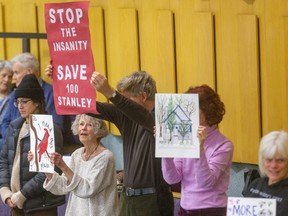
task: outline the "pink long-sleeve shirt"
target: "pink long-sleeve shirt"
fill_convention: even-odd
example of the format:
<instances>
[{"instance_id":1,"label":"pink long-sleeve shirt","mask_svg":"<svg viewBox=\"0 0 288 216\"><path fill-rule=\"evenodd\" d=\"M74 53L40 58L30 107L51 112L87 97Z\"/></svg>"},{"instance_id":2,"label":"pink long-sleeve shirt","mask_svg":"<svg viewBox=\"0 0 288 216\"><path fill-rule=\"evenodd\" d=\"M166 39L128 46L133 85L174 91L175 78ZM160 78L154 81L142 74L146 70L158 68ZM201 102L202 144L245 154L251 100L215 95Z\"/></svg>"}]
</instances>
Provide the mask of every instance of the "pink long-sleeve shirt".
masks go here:
<instances>
[{"instance_id":1,"label":"pink long-sleeve shirt","mask_svg":"<svg viewBox=\"0 0 288 216\"><path fill-rule=\"evenodd\" d=\"M219 132L216 126L212 127L207 127L207 137L204 144L204 150L200 152L200 159L184 158L162 158L162 170L165 180L170 184L174 184L181 181L181 199L180 203L181 207L187 210L222 207L227 207L227 197L226 192L228 188L231 162L232 162L233 148L232 142Z\"/></svg>"}]
</instances>

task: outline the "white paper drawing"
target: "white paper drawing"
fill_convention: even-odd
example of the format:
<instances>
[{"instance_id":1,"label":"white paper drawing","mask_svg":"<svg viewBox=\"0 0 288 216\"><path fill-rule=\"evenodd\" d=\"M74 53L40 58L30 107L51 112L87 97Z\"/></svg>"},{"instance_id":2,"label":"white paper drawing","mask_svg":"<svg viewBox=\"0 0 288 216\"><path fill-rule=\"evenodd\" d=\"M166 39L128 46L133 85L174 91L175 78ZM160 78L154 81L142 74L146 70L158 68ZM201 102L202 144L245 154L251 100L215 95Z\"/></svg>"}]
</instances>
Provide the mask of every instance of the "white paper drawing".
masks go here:
<instances>
[{"instance_id":1,"label":"white paper drawing","mask_svg":"<svg viewBox=\"0 0 288 216\"><path fill-rule=\"evenodd\" d=\"M29 171L53 173L54 171L54 165L50 162L49 158L49 154L55 151L55 147L54 130L52 115L39 115L34 114L30 116L30 149L33 154L33 159L30 163Z\"/></svg>"},{"instance_id":2,"label":"white paper drawing","mask_svg":"<svg viewBox=\"0 0 288 216\"><path fill-rule=\"evenodd\" d=\"M228 197L227 208L227 216L276 216L276 199L260 198L253 198L233 197Z\"/></svg>"},{"instance_id":3,"label":"white paper drawing","mask_svg":"<svg viewBox=\"0 0 288 216\"><path fill-rule=\"evenodd\" d=\"M197 131L199 124L199 103L198 94L156 94L155 103L155 120L156 132L155 136L156 140L156 157L163 157L186 158L199 158L199 141L197 137Z\"/></svg>"}]
</instances>

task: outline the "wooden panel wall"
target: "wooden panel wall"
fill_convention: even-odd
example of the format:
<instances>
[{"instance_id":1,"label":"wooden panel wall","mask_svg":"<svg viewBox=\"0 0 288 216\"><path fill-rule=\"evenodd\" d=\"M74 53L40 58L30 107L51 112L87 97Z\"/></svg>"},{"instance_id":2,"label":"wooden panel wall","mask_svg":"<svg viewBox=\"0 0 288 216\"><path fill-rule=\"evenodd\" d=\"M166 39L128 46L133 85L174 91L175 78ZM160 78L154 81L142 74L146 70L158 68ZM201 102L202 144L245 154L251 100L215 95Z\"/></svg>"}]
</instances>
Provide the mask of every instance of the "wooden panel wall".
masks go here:
<instances>
[{"instance_id":1,"label":"wooden panel wall","mask_svg":"<svg viewBox=\"0 0 288 216\"><path fill-rule=\"evenodd\" d=\"M155 75L154 78L162 81L157 83L158 92L163 92L161 93L170 92L176 92L176 85L175 78L176 80L175 65L176 67L175 58L175 50L174 23L174 19L172 11L168 10L156 10L154 33L155 37L154 44L154 52L150 52L154 54L153 62L154 64L154 69L159 76Z\"/></svg>"},{"instance_id":2,"label":"wooden panel wall","mask_svg":"<svg viewBox=\"0 0 288 216\"><path fill-rule=\"evenodd\" d=\"M179 29L177 52L178 50L179 55L177 55L177 62L179 62L177 70L178 92L182 92L187 91L188 87L198 85L203 83L207 84L213 88L215 88L215 74L214 35L214 26L213 17L211 13L189 13L189 9L181 14L176 24L179 25Z\"/></svg>"},{"instance_id":3,"label":"wooden panel wall","mask_svg":"<svg viewBox=\"0 0 288 216\"><path fill-rule=\"evenodd\" d=\"M106 61L107 63L106 52L105 34L104 13L103 8L99 7L90 7L89 12L90 34L91 40L91 44L94 60L95 70L100 72L107 76L106 71L107 73L107 66ZM101 101L106 101L106 99L103 95L99 94L97 94L97 98Z\"/></svg>"},{"instance_id":4,"label":"wooden panel wall","mask_svg":"<svg viewBox=\"0 0 288 216\"><path fill-rule=\"evenodd\" d=\"M214 88L220 95L225 104L227 112L220 126L221 131L235 143L234 161L257 164L258 145L261 136L273 130L288 130L288 38L288 0L170 0L90 0L90 9L89 13L92 45L96 69L107 76L112 85L116 85L117 81L126 75L136 70L146 70L156 79L158 92L184 92L189 86L207 84ZM45 32L44 19L44 3L56 2L52 0L0 0L0 31L31 32ZM0 57L9 59L22 50L21 42L14 39L5 41L0 39ZM40 58L42 71L49 62L49 52L46 40L32 41L32 52ZM102 96L98 95L100 101L105 100ZM119 133L112 127L112 132Z\"/></svg>"},{"instance_id":5,"label":"wooden panel wall","mask_svg":"<svg viewBox=\"0 0 288 216\"><path fill-rule=\"evenodd\" d=\"M33 3L28 4L24 2L14 1L5 4L5 30L8 32L38 32L38 22L36 5ZM22 39L7 39L6 44L7 49L6 50L6 57L9 59L18 54L19 54L19 47L23 48L22 47ZM39 45L37 40L31 40L31 52L39 58L40 58L39 53Z\"/></svg>"},{"instance_id":6,"label":"wooden panel wall","mask_svg":"<svg viewBox=\"0 0 288 216\"><path fill-rule=\"evenodd\" d=\"M260 96L259 64L258 29L258 21L256 15L238 15L238 75L234 77L235 82L244 84L234 88L235 97L239 102L237 103L235 119L235 125L238 129L237 131L236 142L251 143L258 143L261 134L260 127ZM256 151L258 151L258 145L251 145L248 152L238 151L238 146L235 147L235 157L244 157L253 158ZM252 162L258 162L253 160ZM241 135L245 134L245 136Z\"/></svg>"}]
</instances>

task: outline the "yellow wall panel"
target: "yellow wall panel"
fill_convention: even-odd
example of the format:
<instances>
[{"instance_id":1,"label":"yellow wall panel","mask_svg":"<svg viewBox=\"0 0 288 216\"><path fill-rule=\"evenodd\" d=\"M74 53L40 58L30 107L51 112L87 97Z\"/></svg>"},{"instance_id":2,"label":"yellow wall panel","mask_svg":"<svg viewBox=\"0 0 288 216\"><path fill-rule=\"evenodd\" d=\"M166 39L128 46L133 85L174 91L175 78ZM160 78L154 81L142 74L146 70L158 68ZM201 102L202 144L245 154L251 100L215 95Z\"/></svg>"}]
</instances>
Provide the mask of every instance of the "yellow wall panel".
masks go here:
<instances>
[{"instance_id":1,"label":"yellow wall panel","mask_svg":"<svg viewBox=\"0 0 288 216\"><path fill-rule=\"evenodd\" d=\"M186 12L186 13L182 15L176 23L176 25L180 25L179 30L177 37L179 37L177 50L179 54L177 58L178 65L177 70L177 74L178 92L182 92L187 91L188 87L197 85L206 84L210 85L211 87L215 87L215 61L214 38L214 28L213 17L212 13L190 13Z\"/></svg>"},{"instance_id":2,"label":"yellow wall panel","mask_svg":"<svg viewBox=\"0 0 288 216\"><path fill-rule=\"evenodd\" d=\"M167 78L170 80L164 87L163 85L167 80L164 83L163 76L166 72L163 73L163 68L162 63L164 58L169 58L169 62L166 62L167 66L165 66L167 69L169 64L169 69L168 76L170 76L170 72L172 69L171 65L175 63L176 68L176 63L175 59L172 60L170 54L170 50L174 49L173 54L176 58L175 47L175 32L174 13L173 9L174 1L170 1L168 5L167 0L141 0L139 1L133 1L139 12L138 18L139 20L140 48L141 56L140 54L141 69L146 71L154 77L157 83L157 90L160 92L167 92L169 89L171 93L176 91L176 82L171 85L170 81L175 78L175 73L171 78ZM174 48L170 46L172 45L170 40L174 40ZM167 54L163 53L163 52L162 48L167 50ZM161 57L159 51L166 56ZM166 48L162 47L166 44Z\"/></svg>"},{"instance_id":3,"label":"yellow wall panel","mask_svg":"<svg viewBox=\"0 0 288 216\"><path fill-rule=\"evenodd\" d=\"M237 121L233 124L238 128L237 133L237 137L234 156L234 161L241 161L246 157L248 163L257 163L259 158L255 154L258 150L259 137L261 137L260 112L260 97L259 74L259 63L258 30L257 17L254 15L238 15L238 67L239 71L234 71L234 79L240 84L238 88L234 87L235 97L234 103L237 105Z\"/></svg>"},{"instance_id":4,"label":"yellow wall panel","mask_svg":"<svg viewBox=\"0 0 288 216\"><path fill-rule=\"evenodd\" d=\"M104 16L103 9L104 8L91 6L89 9L89 20L90 28L91 46L93 54L94 60L95 70L107 76L106 59L106 48L105 37L104 20ZM107 99L100 93L96 93L97 101L106 102L107 102ZM109 128L113 127L113 133L119 135L118 129L114 126L108 122L105 123L109 126Z\"/></svg>"},{"instance_id":5,"label":"yellow wall panel","mask_svg":"<svg viewBox=\"0 0 288 216\"><path fill-rule=\"evenodd\" d=\"M140 69L139 54L139 49L138 26L137 11L133 8L123 8L125 9L120 9L114 14L112 14L114 22L111 28L109 28L110 35L108 37L111 47L107 47L107 52L108 60L107 58L108 66L108 79L112 86L116 86L117 83L120 79L129 74ZM120 132L114 127L111 128L112 133L117 134Z\"/></svg>"},{"instance_id":6,"label":"yellow wall panel","mask_svg":"<svg viewBox=\"0 0 288 216\"><path fill-rule=\"evenodd\" d=\"M4 11L3 7L4 7L2 3L0 3L0 32L4 32L5 28L4 30ZM6 59L5 50L5 40L4 38L0 38L0 59Z\"/></svg>"},{"instance_id":7,"label":"yellow wall panel","mask_svg":"<svg viewBox=\"0 0 288 216\"><path fill-rule=\"evenodd\" d=\"M39 51L40 49L39 55L40 65L41 77L46 81L52 84L50 80L46 78L45 73L45 69L48 64L50 64L50 55L48 43L47 39L43 39L39 40ZM45 22L44 4L37 4L38 25L38 31L41 33L46 33Z\"/></svg>"},{"instance_id":8,"label":"yellow wall panel","mask_svg":"<svg viewBox=\"0 0 288 216\"><path fill-rule=\"evenodd\" d=\"M138 22L137 11L133 8L130 8L126 9L120 9L119 24L120 32L119 37L121 46L119 52L124 61L121 61L121 70L129 73L130 73L136 70L139 70L139 47Z\"/></svg>"},{"instance_id":9,"label":"yellow wall panel","mask_svg":"<svg viewBox=\"0 0 288 216\"><path fill-rule=\"evenodd\" d=\"M35 4L28 4L21 2L15 1L17 2L10 2L6 4L5 9L5 30L8 32L23 32L25 33L30 32L34 33L38 32L36 10ZM7 39L7 58L10 59L16 55L22 52L22 39ZM39 59L39 51L38 40L34 39L30 41L31 48L31 52Z\"/></svg>"},{"instance_id":10,"label":"yellow wall panel","mask_svg":"<svg viewBox=\"0 0 288 216\"><path fill-rule=\"evenodd\" d=\"M114 11L116 12L110 15L113 22L112 22L108 29L107 42L110 44L107 48L108 76L110 83L115 86L119 80L128 74L137 70L139 70L139 47L138 30L137 13L135 9L127 9L121 9Z\"/></svg>"},{"instance_id":11,"label":"yellow wall panel","mask_svg":"<svg viewBox=\"0 0 288 216\"><path fill-rule=\"evenodd\" d=\"M288 15L287 17L283 17L283 21L284 25L283 30L283 40L282 38L283 44L283 49L282 53L284 53L282 60L283 64L280 64L284 67L282 71L283 71L283 75L282 73L283 78L281 80L281 85L283 89L280 100L282 101L282 106L280 107L283 107L282 112L282 118L283 120L279 122L282 124L282 129L288 131L288 86ZM288 4L287 2L287 6L288 8ZM285 120L286 118L286 122Z\"/></svg>"},{"instance_id":12,"label":"yellow wall panel","mask_svg":"<svg viewBox=\"0 0 288 216\"><path fill-rule=\"evenodd\" d=\"M255 44L251 47L254 53L250 53L249 48L241 46L255 42L257 36L255 22L249 20L254 18L249 18L245 21L244 17L238 15L244 13L249 14L249 11L253 10L253 3L248 3L244 1L235 1L231 1L219 2L219 7L215 13L215 23L216 29L215 33L216 43L216 62L217 68L216 73L217 87L217 91L225 105L226 109L226 113L223 120L220 125L220 129L234 144L234 155L233 160L239 162L257 162L257 150L260 137L255 138L255 135L259 134L259 122L255 121L256 127L251 131L244 130L247 123L252 121L247 118L254 113L245 113L244 110L250 112L250 107L253 107L252 110L259 109L259 105L256 101L257 108L254 107L255 102L250 106L244 99L248 91L252 90L253 96L257 92L258 84L255 80L256 73L255 60L255 53L257 49ZM253 58L249 60L249 65L246 70L241 62L245 62L245 54L248 53L247 58L252 56ZM247 73L247 69L254 72L248 76L254 76L252 81L246 81ZM252 101L249 91L248 99ZM248 85L248 90L243 90ZM253 82L256 84L254 89ZM260 100L260 98L256 98L255 100ZM259 111L254 114L258 115ZM255 120L255 116L251 119ZM248 34L245 36L242 34Z\"/></svg>"},{"instance_id":13,"label":"yellow wall panel","mask_svg":"<svg viewBox=\"0 0 288 216\"><path fill-rule=\"evenodd\" d=\"M262 31L262 42L261 47L262 51L261 80L262 102L262 112L263 130L263 134L266 134L273 130L280 130L284 129L288 130L287 125L287 119L282 118L287 115L287 106L283 103L283 99L287 94L287 83L283 82L283 79L287 78L287 71L282 65L288 60L283 57L288 55L286 54L283 48L285 38L283 38L284 31L283 18L283 14L288 14L287 1L284 5L283 1L279 1L265 0L265 5L266 9L261 21L265 22Z\"/></svg>"},{"instance_id":14,"label":"yellow wall panel","mask_svg":"<svg viewBox=\"0 0 288 216\"><path fill-rule=\"evenodd\" d=\"M157 11L155 25L155 49L153 53L155 54L155 71L158 73L154 77L157 82L157 88L158 92L176 92L175 63L175 53L174 42L175 44L174 35L174 28L173 15L171 11L165 10L160 10L162 11Z\"/></svg>"},{"instance_id":15,"label":"yellow wall panel","mask_svg":"<svg viewBox=\"0 0 288 216\"><path fill-rule=\"evenodd\" d=\"M139 11L139 30L141 37L139 37L141 54L140 59L141 65L141 69L146 71L153 76L157 83L157 88L158 92L176 92L176 85L175 78L176 74L175 67L175 41L174 16L171 10L155 10L150 8L155 6L151 1L145 2L145 6L143 6L142 17ZM146 4L151 3L149 9Z\"/></svg>"},{"instance_id":16,"label":"yellow wall panel","mask_svg":"<svg viewBox=\"0 0 288 216\"><path fill-rule=\"evenodd\" d=\"M104 22L104 18L103 9L100 7L90 7L89 12L90 34L91 40L91 44L94 60L95 70L107 76L106 72L106 46L105 41ZM101 94L97 94L97 100L100 101L107 101L105 97Z\"/></svg>"}]
</instances>

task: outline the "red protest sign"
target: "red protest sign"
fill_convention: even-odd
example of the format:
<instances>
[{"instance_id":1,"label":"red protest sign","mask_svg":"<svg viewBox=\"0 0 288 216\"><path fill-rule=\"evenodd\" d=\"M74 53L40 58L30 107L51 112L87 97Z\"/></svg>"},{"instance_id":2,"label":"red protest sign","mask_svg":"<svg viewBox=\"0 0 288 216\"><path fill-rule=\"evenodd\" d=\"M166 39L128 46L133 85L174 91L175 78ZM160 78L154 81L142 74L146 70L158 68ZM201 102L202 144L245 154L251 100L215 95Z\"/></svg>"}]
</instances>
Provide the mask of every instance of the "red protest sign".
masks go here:
<instances>
[{"instance_id":1,"label":"red protest sign","mask_svg":"<svg viewBox=\"0 0 288 216\"><path fill-rule=\"evenodd\" d=\"M90 83L90 79L92 74L95 69L91 47L89 25L88 14L89 2L70 2L66 3L57 3L45 4L45 22L50 55L52 61L53 71L53 82L54 98L57 114L69 114L92 113L96 113L96 92Z\"/></svg>"}]
</instances>

